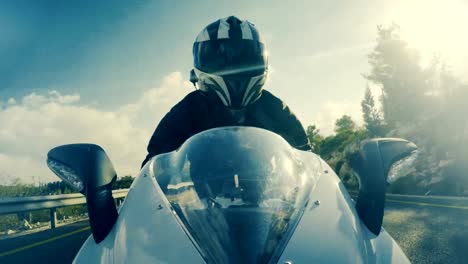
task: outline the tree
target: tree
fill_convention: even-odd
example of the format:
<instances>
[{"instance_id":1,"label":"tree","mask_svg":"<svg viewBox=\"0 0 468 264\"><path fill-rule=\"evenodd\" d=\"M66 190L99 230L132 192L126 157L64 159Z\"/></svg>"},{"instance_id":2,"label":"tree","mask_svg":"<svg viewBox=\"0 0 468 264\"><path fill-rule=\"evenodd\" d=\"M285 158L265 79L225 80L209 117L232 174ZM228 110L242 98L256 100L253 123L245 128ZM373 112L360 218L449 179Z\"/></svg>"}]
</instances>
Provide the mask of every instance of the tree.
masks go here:
<instances>
[{"instance_id":1,"label":"tree","mask_svg":"<svg viewBox=\"0 0 468 264\"><path fill-rule=\"evenodd\" d=\"M347 147L351 144L359 141L367 137L366 131L362 129L358 129L355 123L349 115L344 115L335 121L335 130L336 134L322 139L319 144L320 148L319 154L326 160L335 159L340 159L344 157L344 152Z\"/></svg>"},{"instance_id":2,"label":"tree","mask_svg":"<svg viewBox=\"0 0 468 264\"><path fill-rule=\"evenodd\" d=\"M383 120L382 120L380 111L376 108L373 96L369 87L367 85L364 98L361 102L361 107L362 109L365 126L371 136L383 136L384 134Z\"/></svg>"},{"instance_id":3,"label":"tree","mask_svg":"<svg viewBox=\"0 0 468 264\"><path fill-rule=\"evenodd\" d=\"M335 129L334 129L337 134L341 134L349 132L353 132L356 127L356 125L355 123L350 116L346 115L343 115L342 117L337 120L336 119L335 125Z\"/></svg>"},{"instance_id":4,"label":"tree","mask_svg":"<svg viewBox=\"0 0 468 264\"><path fill-rule=\"evenodd\" d=\"M409 124L413 123L424 109L425 101L425 94L427 87L428 80L427 75L420 65L420 57L417 50L410 48L406 42L400 36L400 26L393 24L388 27L378 26L378 30L377 43L372 53L368 55L368 60L371 67L371 73L365 76L368 80L382 88L382 103L385 122L393 129L398 123L403 124Z\"/></svg>"},{"instance_id":5,"label":"tree","mask_svg":"<svg viewBox=\"0 0 468 264\"><path fill-rule=\"evenodd\" d=\"M345 186L348 188L356 189L358 185L358 182L356 178L353 174L349 165L347 153L358 146L359 142L368 136L367 131L363 129L358 128L350 116L344 115L335 121L335 130L336 134L325 138L321 138L319 146L319 155L331 166L341 179ZM308 134L312 134L312 131L318 131L315 126L311 126Z\"/></svg>"},{"instance_id":6,"label":"tree","mask_svg":"<svg viewBox=\"0 0 468 264\"><path fill-rule=\"evenodd\" d=\"M320 153L320 145L323 140L323 137L319 134L320 130L315 126L317 125L311 125L307 127L306 134L313 151L316 153Z\"/></svg>"},{"instance_id":7,"label":"tree","mask_svg":"<svg viewBox=\"0 0 468 264\"><path fill-rule=\"evenodd\" d=\"M113 183L112 189L122 189L129 188L131 185L134 179L132 176L128 175L129 176L124 176L117 180Z\"/></svg>"}]
</instances>

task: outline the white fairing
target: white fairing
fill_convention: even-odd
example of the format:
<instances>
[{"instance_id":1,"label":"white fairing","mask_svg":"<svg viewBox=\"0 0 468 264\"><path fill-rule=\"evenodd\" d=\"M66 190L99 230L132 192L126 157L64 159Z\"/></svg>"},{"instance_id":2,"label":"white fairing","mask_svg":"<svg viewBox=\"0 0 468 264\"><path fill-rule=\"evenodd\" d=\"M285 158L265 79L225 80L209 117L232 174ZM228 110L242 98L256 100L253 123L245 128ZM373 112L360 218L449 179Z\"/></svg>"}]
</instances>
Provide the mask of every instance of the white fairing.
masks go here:
<instances>
[{"instance_id":1,"label":"white fairing","mask_svg":"<svg viewBox=\"0 0 468 264\"><path fill-rule=\"evenodd\" d=\"M135 180L120 210L118 219L109 235L101 243L96 244L91 235L87 240L76 256L74 263L205 263L198 252L181 227L176 221L168 205L167 201L162 197L162 193L150 169L152 163L148 163Z\"/></svg>"},{"instance_id":2,"label":"white fairing","mask_svg":"<svg viewBox=\"0 0 468 264\"><path fill-rule=\"evenodd\" d=\"M334 172L324 161L320 160L321 172L302 216L279 258L278 263L351 263L409 263L404 253L384 229L377 238L366 228L359 218L354 208L354 203ZM155 179L154 170L155 158L143 168L140 174L135 180L120 210L118 219L109 235L100 244L96 244L92 237L88 238L76 257L74 263L205 263L198 249L180 225L170 204ZM301 156L306 156L305 160L318 159L314 153L298 151Z\"/></svg>"},{"instance_id":3,"label":"white fairing","mask_svg":"<svg viewBox=\"0 0 468 264\"><path fill-rule=\"evenodd\" d=\"M307 208L301 220L283 253L279 263L286 263L290 261L294 263L410 263L400 248L384 229L377 237L368 230L360 220L354 207L354 203L337 176L326 163L322 161L324 171L313 193Z\"/></svg>"}]
</instances>

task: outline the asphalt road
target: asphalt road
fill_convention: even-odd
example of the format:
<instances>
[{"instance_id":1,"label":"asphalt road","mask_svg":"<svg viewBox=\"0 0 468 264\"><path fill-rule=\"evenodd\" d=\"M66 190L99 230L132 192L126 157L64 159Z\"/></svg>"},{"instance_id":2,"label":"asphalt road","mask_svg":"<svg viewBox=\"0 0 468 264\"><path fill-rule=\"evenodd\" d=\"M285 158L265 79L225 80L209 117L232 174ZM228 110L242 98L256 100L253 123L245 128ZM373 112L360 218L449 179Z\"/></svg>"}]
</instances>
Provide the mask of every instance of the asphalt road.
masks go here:
<instances>
[{"instance_id":1,"label":"asphalt road","mask_svg":"<svg viewBox=\"0 0 468 264\"><path fill-rule=\"evenodd\" d=\"M468 208L433 206L428 203L421 205L413 204L409 201L394 202L387 199L386 209L384 219L384 227L387 231L397 242L409 258L412 263L468 263Z\"/></svg>"},{"instance_id":2,"label":"asphalt road","mask_svg":"<svg viewBox=\"0 0 468 264\"><path fill-rule=\"evenodd\" d=\"M41 263L56 264L71 263L74 257L84 242L90 234L88 220L56 228L8 239L0 240L0 263L4 264L17 263Z\"/></svg>"},{"instance_id":3,"label":"asphalt road","mask_svg":"<svg viewBox=\"0 0 468 264\"><path fill-rule=\"evenodd\" d=\"M468 263L468 207L461 205L459 201L452 202L433 200L387 198L387 202L384 223L384 227L397 242L413 263ZM36 233L4 240L0 240L0 263L70 263L79 249L90 233L87 221L78 223Z\"/></svg>"}]
</instances>

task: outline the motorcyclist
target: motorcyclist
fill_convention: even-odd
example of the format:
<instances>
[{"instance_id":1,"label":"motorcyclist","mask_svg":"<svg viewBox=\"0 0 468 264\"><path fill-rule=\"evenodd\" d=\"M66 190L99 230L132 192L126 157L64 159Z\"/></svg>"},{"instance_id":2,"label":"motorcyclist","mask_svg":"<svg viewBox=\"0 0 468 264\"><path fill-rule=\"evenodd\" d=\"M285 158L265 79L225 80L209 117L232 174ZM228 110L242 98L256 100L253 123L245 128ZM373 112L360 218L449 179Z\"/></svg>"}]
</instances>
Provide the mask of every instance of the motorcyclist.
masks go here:
<instances>
[{"instance_id":1,"label":"motorcyclist","mask_svg":"<svg viewBox=\"0 0 468 264\"><path fill-rule=\"evenodd\" d=\"M294 147L303 150L311 150L303 127L298 119L282 101L267 91L262 89L266 79L268 70L268 56L264 42L255 26L247 20L241 20L234 16L230 16L213 22L203 29L196 39L193 45L194 68L191 72L190 79L197 89L190 93L170 110L163 118L152 135L147 148L148 153L143 162L142 166L155 155L175 150L186 140L193 135L202 131L217 127L228 126L251 126L267 129L280 135Z\"/></svg>"}]
</instances>

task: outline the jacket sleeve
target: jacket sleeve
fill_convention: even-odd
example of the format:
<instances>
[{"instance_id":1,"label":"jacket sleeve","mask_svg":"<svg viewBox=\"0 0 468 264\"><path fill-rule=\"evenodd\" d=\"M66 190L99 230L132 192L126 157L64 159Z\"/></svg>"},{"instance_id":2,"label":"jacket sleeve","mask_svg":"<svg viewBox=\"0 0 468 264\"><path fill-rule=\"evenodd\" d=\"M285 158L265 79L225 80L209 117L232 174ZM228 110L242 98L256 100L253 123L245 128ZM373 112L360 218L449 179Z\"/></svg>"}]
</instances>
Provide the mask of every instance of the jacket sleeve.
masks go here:
<instances>
[{"instance_id":1,"label":"jacket sleeve","mask_svg":"<svg viewBox=\"0 0 468 264\"><path fill-rule=\"evenodd\" d=\"M286 140L290 142L291 145L298 149L303 150L311 150L310 144L308 138L302 125L295 114L292 112L288 106L283 107L284 121L286 125L283 128L284 133Z\"/></svg>"},{"instance_id":2,"label":"jacket sleeve","mask_svg":"<svg viewBox=\"0 0 468 264\"><path fill-rule=\"evenodd\" d=\"M301 123L296 116L284 102L280 99L276 97L269 92L264 89L262 97L264 97L263 106L265 111L267 111L267 115L271 116L274 128L271 130L275 131L288 141L289 144L298 149L303 150L311 150L309 142L304 129Z\"/></svg>"},{"instance_id":3,"label":"jacket sleeve","mask_svg":"<svg viewBox=\"0 0 468 264\"><path fill-rule=\"evenodd\" d=\"M142 168L146 163L146 162L156 155L163 153L170 152L178 148L185 140L189 138L191 134L192 122L190 111L191 94L189 94L169 111L162 119L156 128L151 138L147 147L148 154L142 163Z\"/></svg>"}]
</instances>

